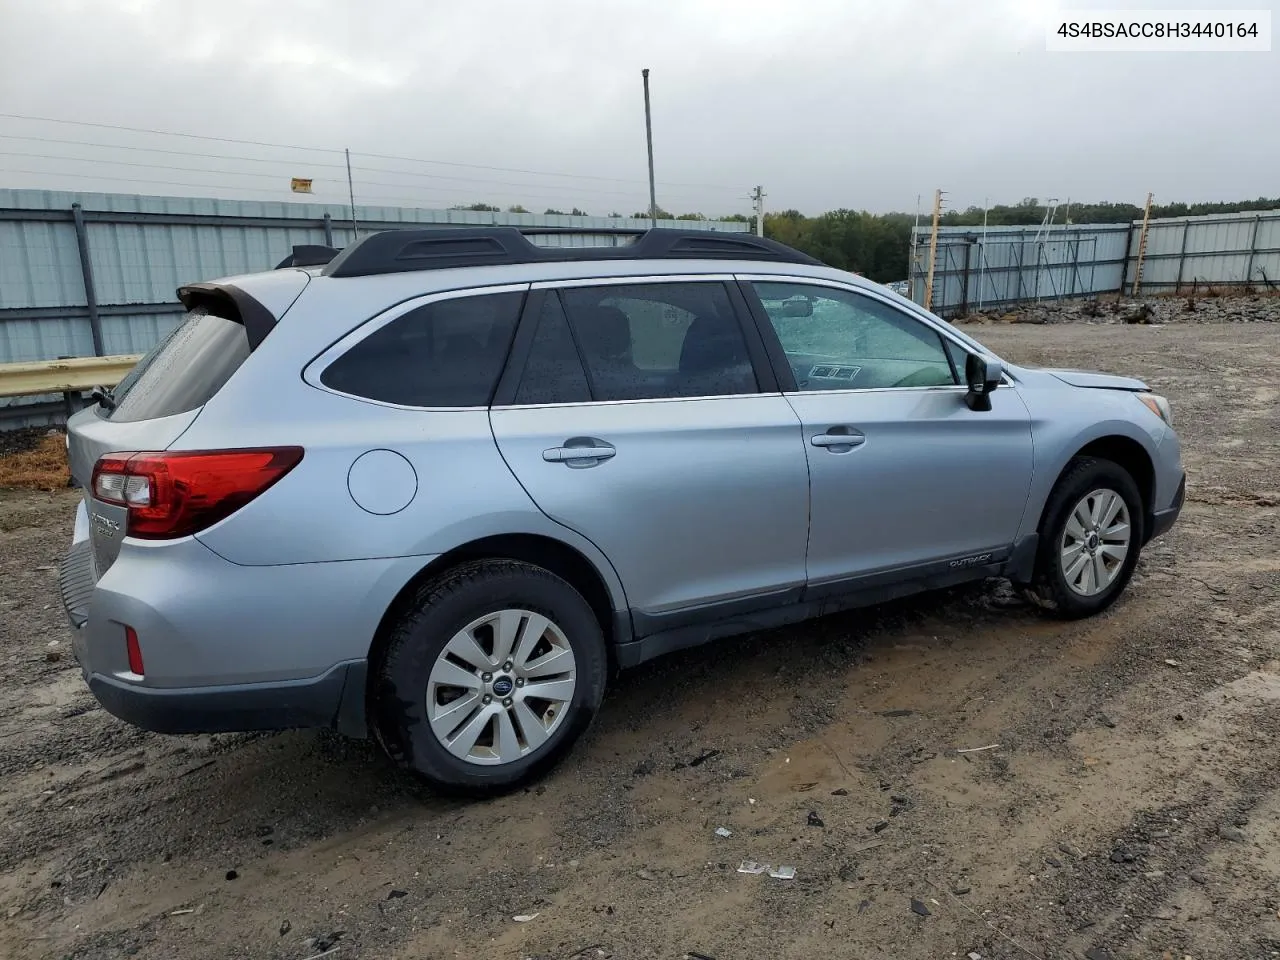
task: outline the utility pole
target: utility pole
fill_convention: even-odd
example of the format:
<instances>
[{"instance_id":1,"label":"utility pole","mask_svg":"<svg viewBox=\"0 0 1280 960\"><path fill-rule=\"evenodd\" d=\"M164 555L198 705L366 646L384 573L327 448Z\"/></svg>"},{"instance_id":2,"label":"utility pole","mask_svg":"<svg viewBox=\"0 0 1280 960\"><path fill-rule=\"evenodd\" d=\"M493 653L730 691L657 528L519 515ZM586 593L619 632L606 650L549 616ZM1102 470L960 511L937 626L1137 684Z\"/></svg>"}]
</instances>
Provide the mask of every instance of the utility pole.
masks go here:
<instances>
[{"instance_id":1,"label":"utility pole","mask_svg":"<svg viewBox=\"0 0 1280 960\"><path fill-rule=\"evenodd\" d=\"M924 309L931 310L936 256L936 250L943 191L936 189L932 217L932 227L929 254L929 263L926 283Z\"/></svg>"},{"instance_id":2,"label":"utility pole","mask_svg":"<svg viewBox=\"0 0 1280 960\"><path fill-rule=\"evenodd\" d=\"M763 191L762 186L757 185L752 196L753 201L756 214L756 234L760 237L764 237L764 198L766 195Z\"/></svg>"},{"instance_id":3,"label":"utility pole","mask_svg":"<svg viewBox=\"0 0 1280 960\"><path fill-rule=\"evenodd\" d=\"M649 69L645 67L642 71L644 94L646 134L647 141L651 227L657 227L657 211L653 148L649 79Z\"/></svg>"},{"instance_id":4,"label":"utility pole","mask_svg":"<svg viewBox=\"0 0 1280 960\"><path fill-rule=\"evenodd\" d=\"M344 148L345 152L350 204L350 209L353 233L353 243L358 237L358 227L354 203L354 195L349 148Z\"/></svg>"}]
</instances>

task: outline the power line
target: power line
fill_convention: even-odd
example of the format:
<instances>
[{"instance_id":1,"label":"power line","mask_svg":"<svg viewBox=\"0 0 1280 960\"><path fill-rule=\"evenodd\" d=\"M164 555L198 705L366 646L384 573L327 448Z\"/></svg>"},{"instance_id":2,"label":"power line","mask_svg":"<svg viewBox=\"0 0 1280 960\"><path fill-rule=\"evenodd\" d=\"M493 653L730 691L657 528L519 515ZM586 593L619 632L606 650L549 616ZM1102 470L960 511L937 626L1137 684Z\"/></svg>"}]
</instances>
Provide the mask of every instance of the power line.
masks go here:
<instances>
[{"instance_id":1,"label":"power line","mask_svg":"<svg viewBox=\"0 0 1280 960\"><path fill-rule=\"evenodd\" d=\"M646 182L628 178L620 178L571 173L564 173L451 162L408 157L367 153L357 153L352 156L362 156L370 158L406 162L439 165L502 172L520 173L529 175L548 176L634 184ZM679 183L660 181L664 186L686 187L699 189L733 190L721 184Z\"/></svg>"},{"instance_id":2,"label":"power line","mask_svg":"<svg viewBox=\"0 0 1280 960\"><path fill-rule=\"evenodd\" d=\"M420 197L412 198L392 195L366 194L358 199L370 205L399 204L426 209L463 209L458 199L448 200ZM137 183L199 189L207 189L218 185L182 181L131 178L97 173L92 174L58 173L59 178L86 179L125 183ZM262 194L267 196L262 202L273 200L277 202L339 205L341 198L331 199L312 195L306 200L298 199L293 195L286 197L280 196L281 190L273 190L260 187L235 187L236 192ZM48 171L12 168L2 171L10 174L47 175Z\"/></svg>"},{"instance_id":3,"label":"power line","mask_svg":"<svg viewBox=\"0 0 1280 960\"><path fill-rule=\"evenodd\" d=\"M173 150L147 146L120 144L107 144L90 141L8 134L0 134L0 139L81 146L96 149L109 149L147 152L178 156L233 160L255 163L284 164L304 163L309 167L321 167L345 170L345 165L341 163L329 163L313 160L299 161L283 158L259 158L237 155L211 154L207 151L202 152Z\"/></svg>"},{"instance_id":4,"label":"power line","mask_svg":"<svg viewBox=\"0 0 1280 960\"><path fill-rule=\"evenodd\" d=\"M149 169L168 170L201 173L213 176L231 176L264 178L276 180L282 179L279 175L266 173L212 169L200 167L178 166L109 159L72 157L57 155L7 151L0 151L0 156L25 157L36 159L139 167ZM340 178L312 178L315 179L331 179L337 183Z\"/></svg>"},{"instance_id":5,"label":"power line","mask_svg":"<svg viewBox=\"0 0 1280 960\"><path fill-rule=\"evenodd\" d=\"M584 193L596 193L607 196L622 197L634 202L639 196L639 188L629 191L615 191L608 189L576 187L566 184L562 187L547 183L522 183L465 177L441 177L435 174L414 173L409 170L391 170L383 168L364 168L370 171L439 180L459 180L464 183L480 183L480 189L515 188L524 196L562 198ZM205 174L211 177L243 177L271 180L283 179L283 175L239 170L208 169L203 166L183 166L172 164L152 164L134 160L112 160L97 158L0 150L0 156L27 157L33 160L53 160L68 163L91 163L96 165L127 166L149 170L176 170L181 173ZM394 187L406 189L420 189L420 184L402 183L356 178L355 183L363 187ZM452 184L430 183L425 186L462 190ZM340 183L340 177L319 177L320 182ZM216 184L193 184L193 186L216 186ZM51 176L63 174L46 170Z\"/></svg>"},{"instance_id":6,"label":"power line","mask_svg":"<svg viewBox=\"0 0 1280 960\"><path fill-rule=\"evenodd\" d=\"M265 147L269 148L338 154L344 154L343 150L332 148L324 148L167 131L101 123L24 115L0 113L0 119L55 123L161 136L169 136L208 141ZM635 179L512 168L370 153L354 155L376 159L523 174L624 183L638 183L643 182ZM679 186L703 189L728 189L721 185L686 183L664 183L664 186Z\"/></svg>"},{"instance_id":7,"label":"power line","mask_svg":"<svg viewBox=\"0 0 1280 960\"><path fill-rule=\"evenodd\" d=\"M91 174L57 173L56 176L64 178L103 180L107 181L189 187L203 189L208 189L217 185L205 183L193 183L189 181L175 181L121 177L97 173ZM50 171L44 170L39 171L24 169L11 169L2 171L6 173L26 174L40 176L48 176ZM275 195L278 191L255 187L234 187L236 191L245 192L265 193Z\"/></svg>"},{"instance_id":8,"label":"power line","mask_svg":"<svg viewBox=\"0 0 1280 960\"><path fill-rule=\"evenodd\" d=\"M493 181L474 178L440 176L428 174L419 174L406 171L387 170L383 168L356 167L355 171L377 172L479 184L486 186L515 188L527 192L541 192L552 191L550 195L557 196L564 196L576 193L586 193L633 197L640 188L629 190L609 190L597 188L584 188L568 184L562 185L545 183L537 184L529 184L506 181ZM369 185L412 188L414 184L394 183L373 180L367 181L356 179L357 183L365 183Z\"/></svg>"},{"instance_id":9,"label":"power line","mask_svg":"<svg viewBox=\"0 0 1280 960\"><path fill-rule=\"evenodd\" d=\"M584 187L573 184L533 183L472 178L366 166L358 166L354 169L374 173L385 173L403 176L476 183L515 187L530 187L538 189L549 189L587 193L622 195L630 196L637 189L642 189L638 184L630 190L619 190L594 187ZM679 196L689 196L680 191Z\"/></svg>"},{"instance_id":10,"label":"power line","mask_svg":"<svg viewBox=\"0 0 1280 960\"><path fill-rule=\"evenodd\" d=\"M0 157L19 157L45 160L101 164L138 168L202 174L212 177L230 177L253 178L279 181L283 179L281 175L251 171L239 171L187 166L159 164L111 159L95 159L12 151L0 151ZM506 186L518 188L522 194L556 198L583 191L568 185L560 189L548 184L526 184L483 181L470 178L445 178L438 179L454 179L482 184L486 187ZM420 189L419 185L373 180L358 179L354 181L357 185L409 189ZM592 192L623 196L635 199L635 192L588 190ZM341 184L343 178L335 177L312 178L321 182ZM59 176L65 175L58 171L45 171L48 175ZM407 175L428 177L432 175L403 172ZM214 186L217 184L193 184L193 186ZM442 183L441 187L456 189ZM385 171L392 173L402 173L402 171Z\"/></svg>"},{"instance_id":11,"label":"power line","mask_svg":"<svg viewBox=\"0 0 1280 960\"><path fill-rule=\"evenodd\" d=\"M207 189L218 185L194 183L189 181L156 180L121 177L105 174L88 174L60 173L56 176L77 179L90 179L129 183L142 183L200 189ZM240 193L251 193L266 194L280 202L311 203L338 205L339 200L329 200L311 195L311 199L305 200L296 199L293 195L286 197L279 196L281 190L274 190L258 187L237 187L233 189ZM410 201L406 198L404 202L421 205L430 204L439 209L445 209L454 205L456 201L431 200L425 197ZM5 173L41 175L49 172L24 169L5 169ZM376 197L368 197L365 199L381 199Z\"/></svg>"},{"instance_id":12,"label":"power line","mask_svg":"<svg viewBox=\"0 0 1280 960\"><path fill-rule=\"evenodd\" d=\"M169 136L210 141L286 149L340 154L344 151L339 149L301 146L232 138L176 132L84 121L78 121L64 119L0 113L0 118L28 121L45 122L164 136Z\"/></svg>"},{"instance_id":13,"label":"power line","mask_svg":"<svg viewBox=\"0 0 1280 960\"><path fill-rule=\"evenodd\" d=\"M25 137L0 132L0 140L28 141L99 149L145 151L168 155L196 157L207 160L245 161L256 164L295 165L304 170L315 168L346 170L346 164L330 164L312 160L303 161L270 159L184 150L162 150L156 147L143 147L46 137ZM454 180L461 183L478 183L496 187L548 188L579 193L600 193L617 196L632 196L632 191L575 186L575 184L529 183L516 180L493 180L444 174L422 173L417 170L398 170L382 166L365 166L366 172L395 174L401 177L416 177L438 180ZM205 168L144 163L138 161L109 159L105 157L87 157L12 151L0 151L0 156L29 156L44 160L66 160L75 163L110 164L164 170L185 170L190 173L206 173ZM251 173L235 170L206 170L211 174L223 174L232 177L279 177L280 174ZM381 183L371 180L373 185L387 187L406 187L412 185L401 183Z\"/></svg>"}]
</instances>

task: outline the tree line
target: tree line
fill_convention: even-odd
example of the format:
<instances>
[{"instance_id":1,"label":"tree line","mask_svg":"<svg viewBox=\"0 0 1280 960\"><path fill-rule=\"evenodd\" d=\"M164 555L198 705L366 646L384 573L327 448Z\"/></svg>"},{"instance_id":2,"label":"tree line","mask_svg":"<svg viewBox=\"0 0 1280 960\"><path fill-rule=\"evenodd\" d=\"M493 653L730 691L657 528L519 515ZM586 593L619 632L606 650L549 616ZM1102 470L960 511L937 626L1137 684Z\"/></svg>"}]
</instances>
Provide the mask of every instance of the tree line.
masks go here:
<instances>
[{"instance_id":1,"label":"tree line","mask_svg":"<svg viewBox=\"0 0 1280 960\"><path fill-rule=\"evenodd\" d=\"M899 212L878 214L841 208L811 217L793 209L764 214L764 235L799 249L834 267L860 273L879 283L907 279L911 230L916 215ZM1017 204L998 204L985 209L976 206L944 212L939 221L944 226L982 226L985 217L989 226L1040 225L1050 209L1037 198L1025 198ZM1143 207L1127 203L1102 202L1063 204L1054 209L1054 224L1125 223L1142 218ZM1255 201L1151 204L1151 218L1221 214L1280 208L1280 198L1259 198ZM659 208L659 219L698 220L710 219L700 213L674 214ZM735 214L714 219L735 222L748 222L754 230L755 218ZM498 212L500 208L483 203L454 208ZM507 208L512 213L532 212L518 205ZM648 210L630 214L636 218L648 218ZM570 214L584 216L586 212L574 207ZM565 212L549 207L545 214L561 214ZM921 227L927 229L929 217L921 216ZM616 210L607 216L622 217Z\"/></svg>"}]
</instances>

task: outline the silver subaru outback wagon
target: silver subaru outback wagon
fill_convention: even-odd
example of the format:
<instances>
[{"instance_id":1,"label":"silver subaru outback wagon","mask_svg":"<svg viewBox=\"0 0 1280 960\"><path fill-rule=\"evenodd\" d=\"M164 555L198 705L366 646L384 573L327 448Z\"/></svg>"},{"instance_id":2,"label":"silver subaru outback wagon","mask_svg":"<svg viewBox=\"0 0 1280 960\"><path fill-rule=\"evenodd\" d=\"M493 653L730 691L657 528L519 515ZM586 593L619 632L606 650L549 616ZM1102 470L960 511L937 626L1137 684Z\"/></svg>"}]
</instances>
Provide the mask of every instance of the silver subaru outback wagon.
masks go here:
<instances>
[{"instance_id":1,"label":"silver subaru outback wagon","mask_svg":"<svg viewBox=\"0 0 1280 960\"><path fill-rule=\"evenodd\" d=\"M764 238L652 229L624 247L540 248L512 227L378 232L341 251L299 250L275 271L183 287L188 317L115 388L69 421L71 471L85 491L59 582L86 682L110 713L150 730L175 733L319 727L375 737L392 757L439 788L480 794L506 790L546 771L589 725L612 673L669 651L982 577L1007 577L1056 616L1083 617L1106 609L1127 585L1143 546L1175 523L1186 485L1168 403L1136 379L1008 365L958 330L890 291Z\"/></svg>"}]
</instances>

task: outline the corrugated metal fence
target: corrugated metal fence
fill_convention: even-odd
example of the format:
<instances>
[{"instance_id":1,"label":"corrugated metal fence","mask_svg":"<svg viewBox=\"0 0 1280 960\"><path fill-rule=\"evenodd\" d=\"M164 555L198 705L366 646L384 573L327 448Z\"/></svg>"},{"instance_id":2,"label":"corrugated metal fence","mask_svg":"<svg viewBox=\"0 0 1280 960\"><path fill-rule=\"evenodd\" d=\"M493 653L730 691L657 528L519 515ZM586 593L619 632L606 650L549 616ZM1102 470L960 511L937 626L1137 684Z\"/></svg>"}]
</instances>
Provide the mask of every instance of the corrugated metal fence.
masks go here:
<instances>
[{"instance_id":1,"label":"corrugated metal fence","mask_svg":"<svg viewBox=\"0 0 1280 960\"><path fill-rule=\"evenodd\" d=\"M1101 224L1042 227L989 227L985 232L979 227L943 227L939 229L934 272L932 310L944 316L1024 301L1131 291L1137 268L1141 221L1130 224ZM1153 294L1175 292L1193 286L1247 286L1280 288L1280 210L1152 220L1149 224L1139 292ZM926 230L917 236L910 257L910 294L918 303L925 303L930 234Z\"/></svg>"},{"instance_id":2,"label":"corrugated metal fence","mask_svg":"<svg viewBox=\"0 0 1280 960\"><path fill-rule=\"evenodd\" d=\"M296 244L346 245L352 236L349 208L333 205L0 189L0 363L79 356L145 353L182 315L175 289L184 283L268 269L284 259ZM648 220L386 207L356 207L360 232L423 225L507 225L572 228L602 233L549 234L530 238L545 245L606 245L624 241L607 230L647 228ZM0 426L47 422L61 411L61 401L24 399L0 410ZM747 223L718 221L659 221L660 226L739 232L749 229Z\"/></svg>"}]
</instances>

